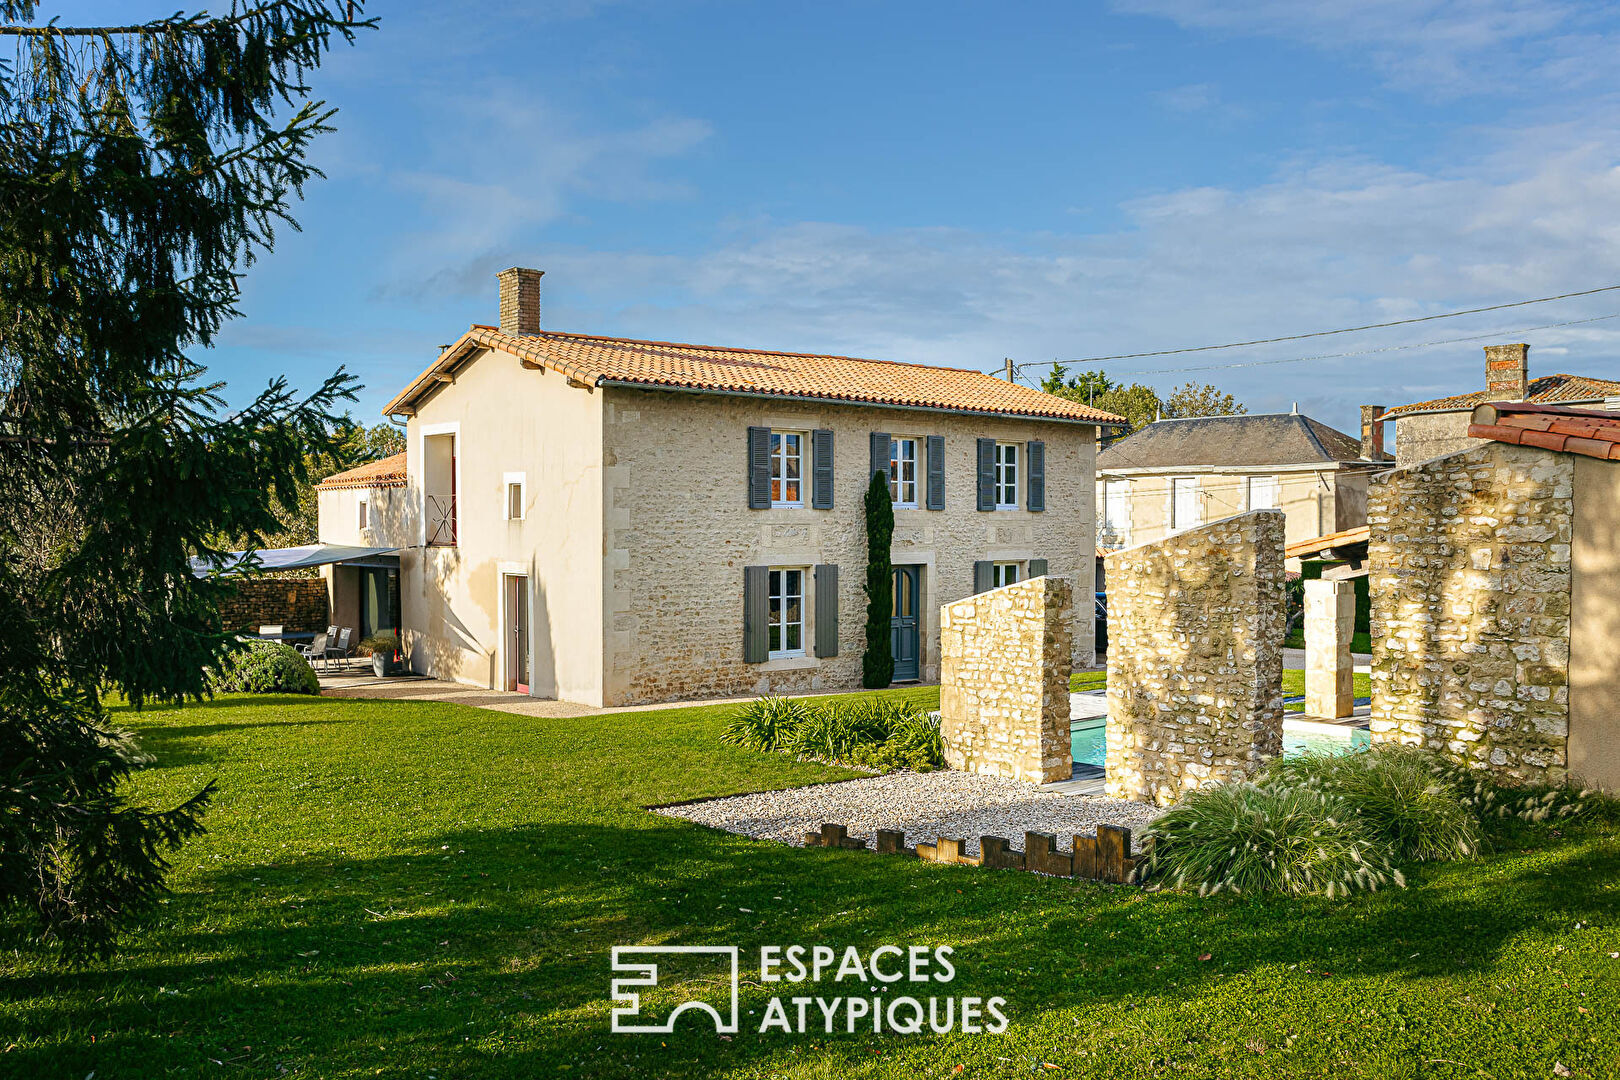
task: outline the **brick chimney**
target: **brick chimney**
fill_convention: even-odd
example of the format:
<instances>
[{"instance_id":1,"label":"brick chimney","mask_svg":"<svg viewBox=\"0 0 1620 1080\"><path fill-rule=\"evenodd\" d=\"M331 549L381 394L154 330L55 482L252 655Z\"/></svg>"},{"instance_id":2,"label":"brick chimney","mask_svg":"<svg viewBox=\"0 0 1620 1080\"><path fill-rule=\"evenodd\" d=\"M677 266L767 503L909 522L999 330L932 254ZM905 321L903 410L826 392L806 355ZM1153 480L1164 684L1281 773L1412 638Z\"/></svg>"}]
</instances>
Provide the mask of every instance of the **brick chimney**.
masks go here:
<instances>
[{"instance_id":1,"label":"brick chimney","mask_svg":"<svg viewBox=\"0 0 1620 1080\"><path fill-rule=\"evenodd\" d=\"M1384 448L1384 423L1381 418L1386 408L1381 405L1362 405L1361 410L1361 455L1363 459L1375 461L1389 460Z\"/></svg>"},{"instance_id":2,"label":"brick chimney","mask_svg":"<svg viewBox=\"0 0 1620 1080\"><path fill-rule=\"evenodd\" d=\"M1485 346L1486 362L1486 401L1524 401L1528 395L1528 344L1511 344Z\"/></svg>"},{"instance_id":3,"label":"brick chimney","mask_svg":"<svg viewBox=\"0 0 1620 1080\"><path fill-rule=\"evenodd\" d=\"M514 267L498 272L501 332L511 335L535 334L540 332L540 280L544 272L533 269Z\"/></svg>"}]
</instances>

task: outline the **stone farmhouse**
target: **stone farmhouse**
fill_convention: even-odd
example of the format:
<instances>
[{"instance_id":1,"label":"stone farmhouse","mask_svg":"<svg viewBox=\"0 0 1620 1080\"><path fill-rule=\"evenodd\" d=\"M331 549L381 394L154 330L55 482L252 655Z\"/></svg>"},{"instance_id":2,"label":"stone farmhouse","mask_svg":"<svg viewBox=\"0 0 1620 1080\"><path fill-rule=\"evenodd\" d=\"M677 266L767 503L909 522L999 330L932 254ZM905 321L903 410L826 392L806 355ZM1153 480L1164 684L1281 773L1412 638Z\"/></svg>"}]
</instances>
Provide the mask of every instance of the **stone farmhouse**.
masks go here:
<instances>
[{"instance_id":1,"label":"stone farmhouse","mask_svg":"<svg viewBox=\"0 0 1620 1080\"><path fill-rule=\"evenodd\" d=\"M1473 408L1487 402L1527 402L1532 404L1620 410L1620 381L1560 373L1529 379L1527 344L1486 345L1485 384L1481 390L1398 406L1383 412L1378 421L1395 423L1395 454L1397 465L1404 466L1478 445L1481 441L1468 435Z\"/></svg>"},{"instance_id":2,"label":"stone farmhouse","mask_svg":"<svg viewBox=\"0 0 1620 1080\"><path fill-rule=\"evenodd\" d=\"M1286 520L1286 542L1291 543L1365 525L1368 476L1376 469L1389 467L1383 462L1381 432L1365 423L1362 442L1298 412L1285 414L1241 415L1159 420L1108 446L1098 456L1099 549L1107 552L1148 543L1234 515L1262 509L1283 510Z\"/></svg>"},{"instance_id":3,"label":"stone farmhouse","mask_svg":"<svg viewBox=\"0 0 1620 1080\"><path fill-rule=\"evenodd\" d=\"M978 372L896 362L623 339L542 329L539 271L515 268L500 273L500 326L473 326L387 404L385 413L407 420L405 456L333 476L319 488L321 541L399 549L396 593L411 670L469 684L600 706L747 694L858 689L864 638L866 541L863 498L874 471L887 474L894 503L895 681L938 679L940 605L1030 576L1089 574L1094 561L1094 474L1098 430L1123 424L1119 417ZM1093 628L1089 606L1073 618L1072 658L1092 662Z\"/></svg>"}]
</instances>

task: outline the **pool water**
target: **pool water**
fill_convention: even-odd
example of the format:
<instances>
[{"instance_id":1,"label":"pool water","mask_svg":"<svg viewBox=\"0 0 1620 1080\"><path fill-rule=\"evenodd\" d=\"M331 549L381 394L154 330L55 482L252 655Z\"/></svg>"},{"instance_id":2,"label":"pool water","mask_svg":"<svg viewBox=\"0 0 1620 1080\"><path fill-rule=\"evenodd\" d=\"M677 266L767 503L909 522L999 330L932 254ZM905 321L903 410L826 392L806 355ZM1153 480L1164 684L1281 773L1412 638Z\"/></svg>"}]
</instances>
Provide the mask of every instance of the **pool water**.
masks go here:
<instances>
[{"instance_id":1,"label":"pool water","mask_svg":"<svg viewBox=\"0 0 1620 1080\"><path fill-rule=\"evenodd\" d=\"M1308 753L1335 755L1347 753L1370 745L1370 734L1365 728L1344 728L1344 734L1295 729L1291 730L1291 722L1284 719L1283 756L1296 756ZM1074 763L1104 767L1106 763L1106 717L1096 717L1076 722L1071 726L1071 753Z\"/></svg>"}]
</instances>

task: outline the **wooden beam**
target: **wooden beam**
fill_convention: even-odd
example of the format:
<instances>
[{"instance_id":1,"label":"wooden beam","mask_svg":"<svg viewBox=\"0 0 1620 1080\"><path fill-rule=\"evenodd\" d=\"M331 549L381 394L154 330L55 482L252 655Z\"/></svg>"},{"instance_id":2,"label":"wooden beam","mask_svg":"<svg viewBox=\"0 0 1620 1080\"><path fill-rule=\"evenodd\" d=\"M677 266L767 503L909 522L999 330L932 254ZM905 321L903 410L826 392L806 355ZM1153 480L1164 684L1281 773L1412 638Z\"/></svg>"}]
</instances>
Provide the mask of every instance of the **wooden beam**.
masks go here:
<instances>
[{"instance_id":1,"label":"wooden beam","mask_svg":"<svg viewBox=\"0 0 1620 1080\"><path fill-rule=\"evenodd\" d=\"M1344 565L1325 568L1320 575L1323 580L1348 580L1369 576L1369 568L1364 561L1355 561Z\"/></svg>"},{"instance_id":2,"label":"wooden beam","mask_svg":"<svg viewBox=\"0 0 1620 1080\"><path fill-rule=\"evenodd\" d=\"M454 376L448 373L441 372L432 374L432 379L441 383L454 383Z\"/></svg>"},{"instance_id":3,"label":"wooden beam","mask_svg":"<svg viewBox=\"0 0 1620 1080\"><path fill-rule=\"evenodd\" d=\"M545 371L544 365L538 362L524 358L520 358L520 365L523 369Z\"/></svg>"}]
</instances>

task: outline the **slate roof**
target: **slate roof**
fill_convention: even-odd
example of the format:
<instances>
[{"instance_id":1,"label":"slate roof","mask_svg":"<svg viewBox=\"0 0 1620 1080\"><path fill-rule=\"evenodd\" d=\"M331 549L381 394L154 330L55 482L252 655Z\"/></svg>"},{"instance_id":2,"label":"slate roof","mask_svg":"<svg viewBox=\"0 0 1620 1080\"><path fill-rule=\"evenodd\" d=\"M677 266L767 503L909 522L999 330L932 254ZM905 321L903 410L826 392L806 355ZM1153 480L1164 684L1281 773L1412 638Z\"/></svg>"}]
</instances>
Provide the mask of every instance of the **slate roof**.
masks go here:
<instances>
[{"instance_id":1,"label":"slate roof","mask_svg":"<svg viewBox=\"0 0 1620 1080\"><path fill-rule=\"evenodd\" d=\"M499 349L532 364L555 370L586 386L626 385L910 407L1052 419L1095 424L1125 424L1123 418L1083 404L971 370L828 355L788 353L545 331L536 334L508 335L493 327L475 325L385 407L385 415L409 410L425 390L437 384L439 377L480 348Z\"/></svg>"},{"instance_id":2,"label":"slate roof","mask_svg":"<svg viewBox=\"0 0 1620 1080\"><path fill-rule=\"evenodd\" d=\"M1487 403L1476 407L1467 433L1471 437L1542 448L1620 462L1620 413L1604 411L1519 403Z\"/></svg>"},{"instance_id":3,"label":"slate roof","mask_svg":"<svg viewBox=\"0 0 1620 1080\"><path fill-rule=\"evenodd\" d=\"M316 485L318 490L337 490L403 486L406 481L406 453L403 452L330 475Z\"/></svg>"},{"instance_id":4,"label":"slate roof","mask_svg":"<svg viewBox=\"0 0 1620 1080\"><path fill-rule=\"evenodd\" d=\"M1361 441L1301 414L1292 413L1189 418L1157 421L1109 446L1098 455L1097 469L1137 469L1200 466L1241 468L1324 463L1361 460Z\"/></svg>"},{"instance_id":5,"label":"slate roof","mask_svg":"<svg viewBox=\"0 0 1620 1080\"><path fill-rule=\"evenodd\" d=\"M1620 395L1620 381L1602 379L1566 374L1552 374L1531 380L1528 386L1527 402L1534 404L1552 404L1572 402L1597 402L1611 396ZM1398 406L1383 413L1383 419L1397 419L1401 416L1421 412L1470 410L1488 400L1486 390L1482 390Z\"/></svg>"}]
</instances>

